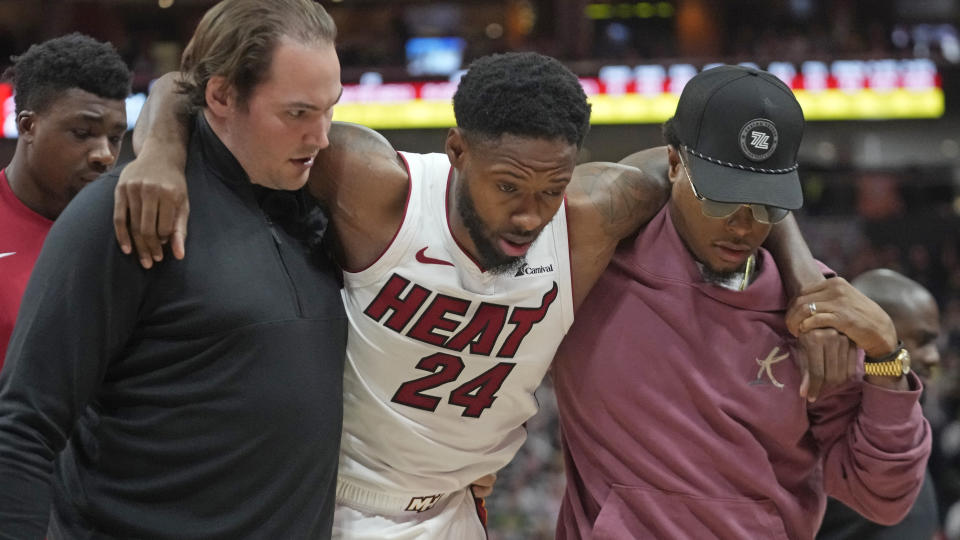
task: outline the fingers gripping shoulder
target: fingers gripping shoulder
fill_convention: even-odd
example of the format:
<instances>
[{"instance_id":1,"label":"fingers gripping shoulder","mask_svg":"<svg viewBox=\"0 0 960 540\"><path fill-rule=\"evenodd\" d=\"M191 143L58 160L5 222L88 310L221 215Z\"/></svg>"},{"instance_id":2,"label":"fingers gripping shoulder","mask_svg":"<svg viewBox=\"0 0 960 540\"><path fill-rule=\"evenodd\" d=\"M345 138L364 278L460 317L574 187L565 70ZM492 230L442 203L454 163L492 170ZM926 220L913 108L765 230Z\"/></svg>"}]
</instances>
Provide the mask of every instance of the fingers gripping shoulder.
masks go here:
<instances>
[{"instance_id":1,"label":"fingers gripping shoulder","mask_svg":"<svg viewBox=\"0 0 960 540\"><path fill-rule=\"evenodd\" d=\"M185 174L183 170L155 164L142 157L128 164L119 174L120 179L115 188L113 220L115 234L123 252L131 254L131 246L135 247L143 266L147 268L163 259L163 245L170 243L175 257L183 258L189 207Z\"/></svg>"}]
</instances>

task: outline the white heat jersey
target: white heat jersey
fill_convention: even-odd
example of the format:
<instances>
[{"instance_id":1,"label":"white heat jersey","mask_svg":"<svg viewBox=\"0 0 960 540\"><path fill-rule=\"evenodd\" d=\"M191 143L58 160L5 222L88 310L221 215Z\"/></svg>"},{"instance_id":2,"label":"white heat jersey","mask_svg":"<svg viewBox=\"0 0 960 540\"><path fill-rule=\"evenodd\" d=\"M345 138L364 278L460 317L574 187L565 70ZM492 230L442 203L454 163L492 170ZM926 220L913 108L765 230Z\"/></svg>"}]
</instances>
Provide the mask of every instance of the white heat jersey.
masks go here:
<instances>
[{"instance_id":1,"label":"white heat jersey","mask_svg":"<svg viewBox=\"0 0 960 540\"><path fill-rule=\"evenodd\" d=\"M386 493L415 494L447 493L468 486L471 482L506 465L526 438L524 423L539 410L533 394L544 376L560 342L574 320L566 216L563 206L526 254L526 265L508 274L492 275L483 271L453 238L446 215L450 165L446 154L401 154L410 172L410 189L404 220L392 244L374 264L356 273L345 272L343 298L350 324L344 382L344 419L340 471L341 483Z\"/></svg>"}]
</instances>

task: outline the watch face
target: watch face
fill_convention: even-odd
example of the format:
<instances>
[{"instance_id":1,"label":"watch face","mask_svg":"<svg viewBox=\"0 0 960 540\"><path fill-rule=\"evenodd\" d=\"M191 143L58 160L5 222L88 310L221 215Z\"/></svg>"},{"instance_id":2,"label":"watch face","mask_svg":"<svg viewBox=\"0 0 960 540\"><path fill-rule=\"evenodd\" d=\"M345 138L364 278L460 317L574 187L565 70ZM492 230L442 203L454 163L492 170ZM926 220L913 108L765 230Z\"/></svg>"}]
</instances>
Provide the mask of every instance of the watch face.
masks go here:
<instances>
[{"instance_id":1,"label":"watch face","mask_svg":"<svg viewBox=\"0 0 960 540\"><path fill-rule=\"evenodd\" d=\"M906 349L902 348L900 352L897 356L897 360L899 360L901 367L902 372L905 376L910 370L910 356Z\"/></svg>"}]
</instances>

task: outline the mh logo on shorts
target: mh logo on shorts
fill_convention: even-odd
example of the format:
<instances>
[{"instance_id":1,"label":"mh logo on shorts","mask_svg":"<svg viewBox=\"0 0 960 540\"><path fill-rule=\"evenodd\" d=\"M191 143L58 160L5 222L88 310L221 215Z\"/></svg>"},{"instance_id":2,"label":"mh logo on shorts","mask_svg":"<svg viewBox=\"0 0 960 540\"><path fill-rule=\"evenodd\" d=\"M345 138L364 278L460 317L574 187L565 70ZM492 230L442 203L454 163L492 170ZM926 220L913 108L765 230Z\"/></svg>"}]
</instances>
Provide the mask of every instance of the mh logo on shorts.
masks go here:
<instances>
[{"instance_id":1,"label":"mh logo on shorts","mask_svg":"<svg viewBox=\"0 0 960 540\"><path fill-rule=\"evenodd\" d=\"M420 513L430 509L443 497L443 493L434 495L421 497L412 497L408 505L405 509L407 511L414 511Z\"/></svg>"},{"instance_id":2,"label":"mh logo on shorts","mask_svg":"<svg viewBox=\"0 0 960 540\"><path fill-rule=\"evenodd\" d=\"M764 161L773 155L777 147L778 141L778 133L776 128L772 121L761 118L757 118L746 123L740 131L740 148L745 157L756 162Z\"/></svg>"}]
</instances>

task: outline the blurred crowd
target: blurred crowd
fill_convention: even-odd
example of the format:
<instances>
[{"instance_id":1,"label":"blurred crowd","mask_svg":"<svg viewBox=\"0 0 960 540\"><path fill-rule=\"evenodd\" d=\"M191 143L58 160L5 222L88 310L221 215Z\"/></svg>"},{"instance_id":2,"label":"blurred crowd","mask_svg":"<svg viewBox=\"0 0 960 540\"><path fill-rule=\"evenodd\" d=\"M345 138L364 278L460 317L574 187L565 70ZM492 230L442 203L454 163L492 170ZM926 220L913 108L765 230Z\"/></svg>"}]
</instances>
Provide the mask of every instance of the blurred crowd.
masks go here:
<instances>
[{"instance_id":1,"label":"blurred crowd","mask_svg":"<svg viewBox=\"0 0 960 540\"><path fill-rule=\"evenodd\" d=\"M570 1L560 0L478 0L470 2L324 2L340 28L337 45L347 83L369 70L381 71L387 79L407 78L407 40L417 37L455 36L463 40L463 65L482 55L511 50L534 50L566 60L584 75L594 66L612 61L641 63L674 59L688 59L767 62L771 60L794 62L812 59L918 57L953 63L960 62L960 43L954 18L937 6L951 3L928 2L919 7L911 0L781 0L760 2L755 0L683 0L616 2L609 0ZM176 67L181 51L201 14L214 1L162 2L170 7L161 10L154 2L43 1L0 0L0 68L9 58L37 40L75 30L113 42L134 72L134 91L144 91L148 82Z\"/></svg>"}]
</instances>

